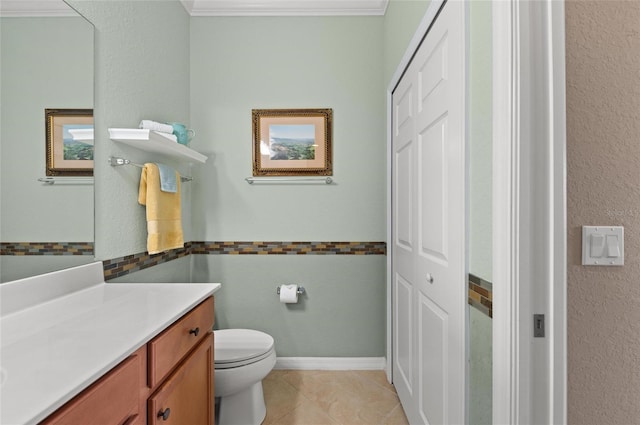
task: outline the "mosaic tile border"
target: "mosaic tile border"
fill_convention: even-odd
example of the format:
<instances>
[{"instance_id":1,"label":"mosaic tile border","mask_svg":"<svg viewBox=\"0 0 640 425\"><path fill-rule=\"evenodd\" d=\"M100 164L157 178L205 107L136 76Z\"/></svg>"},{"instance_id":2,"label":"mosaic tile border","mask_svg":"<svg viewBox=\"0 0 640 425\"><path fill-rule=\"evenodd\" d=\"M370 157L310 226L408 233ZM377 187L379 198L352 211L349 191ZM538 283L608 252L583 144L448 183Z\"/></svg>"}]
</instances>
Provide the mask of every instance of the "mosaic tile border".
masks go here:
<instances>
[{"instance_id":1,"label":"mosaic tile border","mask_svg":"<svg viewBox=\"0 0 640 425\"><path fill-rule=\"evenodd\" d=\"M386 242L283 242L279 241L259 242L192 242L192 254L264 255L386 255Z\"/></svg>"},{"instance_id":2,"label":"mosaic tile border","mask_svg":"<svg viewBox=\"0 0 640 425\"><path fill-rule=\"evenodd\" d=\"M0 255L14 256L53 255L94 255L94 242L0 242Z\"/></svg>"},{"instance_id":3,"label":"mosaic tile border","mask_svg":"<svg viewBox=\"0 0 640 425\"><path fill-rule=\"evenodd\" d=\"M103 261L105 280L113 279L147 268L193 254L216 255L386 255L386 242L280 242L276 241L266 242L212 242L196 241L186 243L184 248L158 254L150 255L146 252Z\"/></svg>"},{"instance_id":4,"label":"mosaic tile border","mask_svg":"<svg viewBox=\"0 0 640 425\"><path fill-rule=\"evenodd\" d=\"M152 255L147 252L139 253L103 261L104 277L106 281L113 279L138 271L190 255L190 251L191 247L190 243L185 243L185 247L181 249L177 249L157 254Z\"/></svg>"},{"instance_id":5,"label":"mosaic tile border","mask_svg":"<svg viewBox=\"0 0 640 425\"><path fill-rule=\"evenodd\" d=\"M386 255L386 242L284 242L280 241L258 242L233 241L217 242L194 241L186 243L184 248L152 255L145 252L103 261L105 280L109 280L193 254L204 255ZM94 255L94 244L90 242L0 242L0 255L26 256L35 255ZM469 273L468 286L468 303L487 316L492 317L492 283Z\"/></svg>"},{"instance_id":6,"label":"mosaic tile border","mask_svg":"<svg viewBox=\"0 0 640 425\"><path fill-rule=\"evenodd\" d=\"M492 283L487 281L472 274L468 274L468 304L472 306L492 319Z\"/></svg>"}]
</instances>

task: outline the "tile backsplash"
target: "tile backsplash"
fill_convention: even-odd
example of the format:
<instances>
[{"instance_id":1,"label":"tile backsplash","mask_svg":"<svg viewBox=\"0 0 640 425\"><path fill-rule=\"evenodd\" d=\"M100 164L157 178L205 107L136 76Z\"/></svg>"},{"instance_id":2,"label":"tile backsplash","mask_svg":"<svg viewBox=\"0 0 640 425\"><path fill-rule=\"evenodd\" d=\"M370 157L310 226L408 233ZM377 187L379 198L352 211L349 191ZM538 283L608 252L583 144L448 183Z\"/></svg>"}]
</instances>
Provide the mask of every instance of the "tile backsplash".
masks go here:
<instances>
[{"instance_id":1,"label":"tile backsplash","mask_svg":"<svg viewBox=\"0 0 640 425\"><path fill-rule=\"evenodd\" d=\"M105 280L109 280L193 254L204 255L386 255L386 242L329 242L261 241L193 241L185 243L184 248L153 255L143 252L103 261ZM26 256L31 255L94 255L94 242L0 242L0 255ZM492 318L492 283L469 273L468 282L468 304Z\"/></svg>"},{"instance_id":2,"label":"tile backsplash","mask_svg":"<svg viewBox=\"0 0 640 425\"><path fill-rule=\"evenodd\" d=\"M492 317L492 283L487 281L472 274L468 274L468 304L490 317Z\"/></svg>"},{"instance_id":3,"label":"tile backsplash","mask_svg":"<svg viewBox=\"0 0 640 425\"><path fill-rule=\"evenodd\" d=\"M205 255L386 255L386 242L288 242L278 241L260 242L234 241L216 242L194 241L186 243L184 248L157 254L151 255L146 252L103 261L105 280L115 279L124 275L192 254Z\"/></svg>"},{"instance_id":4,"label":"tile backsplash","mask_svg":"<svg viewBox=\"0 0 640 425\"><path fill-rule=\"evenodd\" d=\"M33 255L94 255L94 242L0 242L0 255L30 256Z\"/></svg>"},{"instance_id":5,"label":"tile backsplash","mask_svg":"<svg viewBox=\"0 0 640 425\"><path fill-rule=\"evenodd\" d=\"M291 242L272 241L268 242L192 242L191 254L221 254L240 255L245 254L268 255L386 255L386 243L382 242Z\"/></svg>"}]
</instances>

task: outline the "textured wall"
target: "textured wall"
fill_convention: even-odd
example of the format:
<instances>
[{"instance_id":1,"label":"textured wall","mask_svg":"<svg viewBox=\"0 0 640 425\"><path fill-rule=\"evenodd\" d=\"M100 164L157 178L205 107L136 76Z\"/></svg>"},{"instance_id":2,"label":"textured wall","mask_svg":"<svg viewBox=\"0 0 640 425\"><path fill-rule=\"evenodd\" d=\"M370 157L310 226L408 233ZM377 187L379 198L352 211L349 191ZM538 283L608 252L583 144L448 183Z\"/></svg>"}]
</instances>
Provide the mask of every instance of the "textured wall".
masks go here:
<instances>
[{"instance_id":1,"label":"textured wall","mask_svg":"<svg viewBox=\"0 0 640 425\"><path fill-rule=\"evenodd\" d=\"M570 424L640 424L640 369L638 365L640 358L640 221L640 1L567 1L566 6L568 169L568 415ZM625 267L581 267L581 225L604 225L625 226Z\"/></svg>"},{"instance_id":2,"label":"textured wall","mask_svg":"<svg viewBox=\"0 0 640 425\"><path fill-rule=\"evenodd\" d=\"M468 34L469 52L469 144L468 245L468 272L486 280L492 281L492 92L492 6L490 1L478 0L469 3L469 30ZM492 320L474 307L469 306L469 362L468 389L469 423L475 425L492 424Z\"/></svg>"},{"instance_id":3,"label":"textured wall","mask_svg":"<svg viewBox=\"0 0 640 425\"><path fill-rule=\"evenodd\" d=\"M385 162L386 158L385 101L382 74L382 17L231 17L227 18L191 18L191 123L198 133L193 142L195 149L209 154L213 160L196 170L198 178L193 185L193 226L196 240L211 241L385 241ZM265 330L276 338L276 349L281 356L383 356L385 345L385 256L257 255L195 255L193 270L195 281L220 281L223 286L217 297L217 323L221 328L246 327ZM243 179L252 174L251 134L251 112L252 108L333 108L333 167L334 185L248 185ZM300 283L309 290L304 303L288 307L278 302L275 290L280 283Z\"/></svg>"},{"instance_id":4,"label":"textured wall","mask_svg":"<svg viewBox=\"0 0 640 425\"><path fill-rule=\"evenodd\" d=\"M93 185L46 185L36 180L45 176L45 109L93 109L93 27L80 17L0 18L0 76L1 80L0 93L0 183L0 237L3 242L66 242L77 241L90 242L94 240ZM93 256L77 256L73 258L58 256L32 256L18 259L3 255L0 261L0 281L5 282L92 261Z\"/></svg>"},{"instance_id":5,"label":"textured wall","mask_svg":"<svg viewBox=\"0 0 640 425\"><path fill-rule=\"evenodd\" d=\"M93 187L89 185L44 185L36 179L45 176L45 108L93 109L93 27L80 17L59 18L2 18L0 26L1 44L1 120L0 135L2 154L0 158L2 183L1 198L1 232L3 241L93 241Z\"/></svg>"},{"instance_id":6,"label":"textured wall","mask_svg":"<svg viewBox=\"0 0 640 425\"><path fill-rule=\"evenodd\" d=\"M193 184L193 225L197 232L194 240L215 241L381 241L385 239L385 129L384 92L382 86L382 19L378 17L281 17L231 18L193 18L191 24L191 123L198 132L192 143L194 148L211 156L211 161L197 169L198 180ZM252 138L251 111L255 108L333 108L333 185L248 185L244 179L252 174Z\"/></svg>"},{"instance_id":7,"label":"textured wall","mask_svg":"<svg viewBox=\"0 0 640 425\"><path fill-rule=\"evenodd\" d=\"M108 134L108 127L137 127L141 119L189 122L189 16L179 1L102 1L72 0L68 2L90 20L96 28L95 59L95 161L96 255L98 260L103 260L146 251L146 228L145 209L136 202L141 170L133 166L113 168L107 163L108 156L121 156L138 163L161 161L177 168L184 174L190 173L188 166L111 141ZM190 217L190 185L183 184L183 217ZM189 220L184 223L186 240L191 240Z\"/></svg>"},{"instance_id":8,"label":"textured wall","mask_svg":"<svg viewBox=\"0 0 640 425\"><path fill-rule=\"evenodd\" d=\"M222 283L222 288L216 295L216 327L221 329L228 328L250 328L265 331L274 337L278 356L289 357L383 357L385 353L385 256L374 255L193 255L194 282L213 281ZM307 291L296 304L281 304L275 288L282 283L300 283Z\"/></svg>"},{"instance_id":9,"label":"textured wall","mask_svg":"<svg viewBox=\"0 0 640 425\"><path fill-rule=\"evenodd\" d=\"M384 18L383 46L384 56L384 85L385 90L405 53L412 38L431 2L430 0L390 0Z\"/></svg>"},{"instance_id":10,"label":"textured wall","mask_svg":"<svg viewBox=\"0 0 640 425\"><path fill-rule=\"evenodd\" d=\"M469 93L468 97L469 107L469 191L469 251L468 256L469 272L488 281L492 282L492 27L492 12L491 1L478 1L470 2L469 11L469 32L468 36L469 50Z\"/></svg>"}]
</instances>

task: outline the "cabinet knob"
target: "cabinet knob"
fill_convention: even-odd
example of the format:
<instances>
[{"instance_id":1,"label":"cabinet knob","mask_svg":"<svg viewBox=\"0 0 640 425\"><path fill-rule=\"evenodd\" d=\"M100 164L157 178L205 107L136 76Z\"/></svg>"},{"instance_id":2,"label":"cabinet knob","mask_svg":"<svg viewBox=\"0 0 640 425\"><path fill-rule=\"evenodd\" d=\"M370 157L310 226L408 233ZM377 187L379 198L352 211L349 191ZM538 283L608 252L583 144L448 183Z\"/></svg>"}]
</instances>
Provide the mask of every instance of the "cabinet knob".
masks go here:
<instances>
[{"instance_id":1,"label":"cabinet knob","mask_svg":"<svg viewBox=\"0 0 640 425\"><path fill-rule=\"evenodd\" d=\"M197 337L199 334L199 327L197 327L195 328L190 330L189 333L190 334L192 334Z\"/></svg>"},{"instance_id":2,"label":"cabinet knob","mask_svg":"<svg viewBox=\"0 0 640 425\"><path fill-rule=\"evenodd\" d=\"M157 416L157 417L162 419L164 421L168 420L168 419L170 415L170 408L167 408L163 410L160 410Z\"/></svg>"},{"instance_id":3,"label":"cabinet knob","mask_svg":"<svg viewBox=\"0 0 640 425\"><path fill-rule=\"evenodd\" d=\"M429 283L433 283L434 281L434 277L429 273L427 273L426 276L426 281Z\"/></svg>"}]
</instances>

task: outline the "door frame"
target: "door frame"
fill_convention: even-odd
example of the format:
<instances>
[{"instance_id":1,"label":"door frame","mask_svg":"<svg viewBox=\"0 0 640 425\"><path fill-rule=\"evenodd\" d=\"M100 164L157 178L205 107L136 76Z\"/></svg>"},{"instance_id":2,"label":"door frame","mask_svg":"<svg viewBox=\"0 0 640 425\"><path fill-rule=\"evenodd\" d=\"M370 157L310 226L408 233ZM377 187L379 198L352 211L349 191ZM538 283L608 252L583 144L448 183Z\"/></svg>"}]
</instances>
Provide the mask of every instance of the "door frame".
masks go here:
<instances>
[{"instance_id":1,"label":"door frame","mask_svg":"<svg viewBox=\"0 0 640 425\"><path fill-rule=\"evenodd\" d=\"M567 413L566 279L566 147L564 0L541 0L534 2L508 2L492 1L493 76L493 334L493 424L566 423ZM392 383L392 236L391 183L392 93L445 0L432 0L387 88L387 328L386 373ZM533 313L546 314L546 337L533 339Z\"/></svg>"},{"instance_id":2,"label":"door frame","mask_svg":"<svg viewBox=\"0 0 640 425\"><path fill-rule=\"evenodd\" d=\"M493 1L493 52L494 80L505 83L493 86L493 129L494 133L493 204L494 352L494 365L505 365L494 369L494 423L566 423L566 230L566 135L564 0L542 0L526 2ZM533 316L537 313L546 315L546 338L532 338Z\"/></svg>"}]
</instances>

